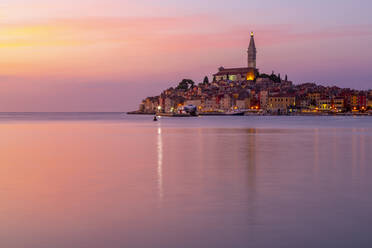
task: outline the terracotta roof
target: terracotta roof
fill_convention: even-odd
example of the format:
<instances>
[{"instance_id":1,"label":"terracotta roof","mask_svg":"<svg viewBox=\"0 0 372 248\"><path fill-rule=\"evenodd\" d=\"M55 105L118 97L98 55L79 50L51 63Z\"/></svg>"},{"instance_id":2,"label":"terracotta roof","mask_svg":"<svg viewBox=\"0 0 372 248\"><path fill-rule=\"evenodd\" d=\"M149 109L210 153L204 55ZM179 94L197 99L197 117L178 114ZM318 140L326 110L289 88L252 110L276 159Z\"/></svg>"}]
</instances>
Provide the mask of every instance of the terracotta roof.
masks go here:
<instances>
[{"instance_id":1,"label":"terracotta roof","mask_svg":"<svg viewBox=\"0 0 372 248\"><path fill-rule=\"evenodd\" d=\"M216 76L217 76L229 74L245 74L252 70L257 70L254 68L243 67L241 68L225 68L221 67L220 69L219 67L219 72L213 75Z\"/></svg>"},{"instance_id":2,"label":"terracotta roof","mask_svg":"<svg viewBox=\"0 0 372 248\"><path fill-rule=\"evenodd\" d=\"M270 95L269 97L275 98L274 97L276 98L287 97L295 97L295 95L291 94L278 94L276 95Z\"/></svg>"}]
</instances>

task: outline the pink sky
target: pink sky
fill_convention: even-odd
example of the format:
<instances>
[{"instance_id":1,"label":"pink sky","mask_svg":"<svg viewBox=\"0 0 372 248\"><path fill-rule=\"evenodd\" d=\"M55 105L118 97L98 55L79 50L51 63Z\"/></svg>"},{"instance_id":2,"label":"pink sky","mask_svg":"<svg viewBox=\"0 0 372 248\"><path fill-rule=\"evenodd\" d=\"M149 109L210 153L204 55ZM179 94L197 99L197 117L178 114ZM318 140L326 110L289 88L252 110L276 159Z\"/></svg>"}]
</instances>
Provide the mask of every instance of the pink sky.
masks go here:
<instances>
[{"instance_id":1,"label":"pink sky","mask_svg":"<svg viewBox=\"0 0 372 248\"><path fill-rule=\"evenodd\" d=\"M200 82L204 76L213 74L219 66L245 66L250 31L254 31L258 53L258 66L261 72L279 72L287 75L296 83L314 81L322 84L356 88L372 88L372 73L370 69L372 62L372 21L365 9L372 6L368 1L360 1L358 8L345 1L338 1L338 6L332 13L321 10L311 13L313 7L287 0L281 6L270 0L266 1L267 7L259 1L252 1L249 6L244 2L236 0L226 7L221 0L211 6L195 1L161 1L156 3L144 0L139 0L134 4L129 1L96 1L76 0L58 4L40 0L4 0L0 5L0 91L0 111L124 111L136 108L142 98L160 93L165 87L173 86L183 78L190 78ZM353 16L338 14L341 10L359 12ZM327 7L328 2L315 1L314 5Z\"/></svg>"}]
</instances>

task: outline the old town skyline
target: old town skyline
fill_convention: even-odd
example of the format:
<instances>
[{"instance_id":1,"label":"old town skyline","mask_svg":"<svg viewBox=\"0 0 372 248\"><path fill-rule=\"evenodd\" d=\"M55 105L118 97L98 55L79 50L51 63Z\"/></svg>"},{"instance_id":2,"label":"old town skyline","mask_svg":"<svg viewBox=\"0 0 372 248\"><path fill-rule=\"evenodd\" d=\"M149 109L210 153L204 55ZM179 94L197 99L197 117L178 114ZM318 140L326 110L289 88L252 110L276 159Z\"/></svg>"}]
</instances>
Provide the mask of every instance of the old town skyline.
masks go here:
<instances>
[{"instance_id":1,"label":"old town skyline","mask_svg":"<svg viewBox=\"0 0 372 248\"><path fill-rule=\"evenodd\" d=\"M221 66L213 76L213 81L209 81L208 76L205 77L202 83L196 84L192 79L184 79L175 87L171 87L163 91L160 95L146 98L140 105L138 111L129 113L148 114L180 114L184 112L185 106L194 106L199 114L224 114L228 113L253 114L342 114L352 113L365 114L372 112L372 90L366 91L347 88L341 88L337 86L326 86L309 83L295 84L289 80L287 74L282 78L281 74L275 74L273 70L271 74L261 73L257 66L257 51L253 32L251 31L249 45L247 51L247 63L245 67L227 68Z\"/></svg>"}]
</instances>

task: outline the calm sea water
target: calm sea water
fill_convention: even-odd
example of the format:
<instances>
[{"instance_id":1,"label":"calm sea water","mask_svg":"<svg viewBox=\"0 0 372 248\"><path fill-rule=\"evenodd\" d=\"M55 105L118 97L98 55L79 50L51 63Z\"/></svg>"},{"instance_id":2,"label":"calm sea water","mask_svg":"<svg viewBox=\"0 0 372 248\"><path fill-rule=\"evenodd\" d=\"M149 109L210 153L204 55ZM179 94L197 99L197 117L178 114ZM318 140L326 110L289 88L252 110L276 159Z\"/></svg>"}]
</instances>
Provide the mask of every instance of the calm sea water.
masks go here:
<instances>
[{"instance_id":1,"label":"calm sea water","mask_svg":"<svg viewBox=\"0 0 372 248\"><path fill-rule=\"evenodd\" d=\"M372 117L230 117L163 118L158 122L152 122L152 116L128 116L118 113L1 113L0 121L0 248L71 248L174 247L181 248L214 247L372 247Z\"/></svg>"}]
</instances>

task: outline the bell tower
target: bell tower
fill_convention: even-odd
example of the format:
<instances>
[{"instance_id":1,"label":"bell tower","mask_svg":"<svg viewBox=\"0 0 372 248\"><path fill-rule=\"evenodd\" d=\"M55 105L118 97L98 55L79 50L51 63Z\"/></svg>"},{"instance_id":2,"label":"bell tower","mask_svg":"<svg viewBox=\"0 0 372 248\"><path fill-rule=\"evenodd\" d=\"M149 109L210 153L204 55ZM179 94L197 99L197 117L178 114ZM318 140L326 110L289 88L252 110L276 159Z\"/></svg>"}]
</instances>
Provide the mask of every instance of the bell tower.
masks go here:
<instances>
[{"instance_id":1,"label":"bell tower","mask_svg":"<svg viewBox=\"0 0 372 248\"><path fill-rule=\"evenodd\" d=\"M257 52L254 39L254 35L252 31L251 33L250 42L247 53L248 53L248 68L252 68L256 69L256 56Z\"/></svg>"}]
</instances>

